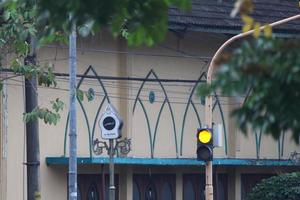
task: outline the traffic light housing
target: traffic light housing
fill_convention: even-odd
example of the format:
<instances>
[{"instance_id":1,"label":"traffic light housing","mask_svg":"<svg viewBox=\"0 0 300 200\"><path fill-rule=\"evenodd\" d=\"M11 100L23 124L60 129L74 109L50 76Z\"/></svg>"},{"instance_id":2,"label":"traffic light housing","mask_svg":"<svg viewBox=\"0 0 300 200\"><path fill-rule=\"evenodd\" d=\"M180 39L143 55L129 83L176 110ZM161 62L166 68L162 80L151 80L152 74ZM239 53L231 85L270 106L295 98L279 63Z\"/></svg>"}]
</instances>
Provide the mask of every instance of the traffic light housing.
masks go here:
<instances>
[{"instance_id":1,"label":"traffic light housing","mask_svg":"<svg viewBox=\"0 0 300 200\"><path fill-rule=\"evenodd\" d=\"M197 129L197 135L196 133L197 139L197 160L202 161L212 161L213 159L213 133L212 129L205 128L203 129Z\"/></svg>"}]
</instances>

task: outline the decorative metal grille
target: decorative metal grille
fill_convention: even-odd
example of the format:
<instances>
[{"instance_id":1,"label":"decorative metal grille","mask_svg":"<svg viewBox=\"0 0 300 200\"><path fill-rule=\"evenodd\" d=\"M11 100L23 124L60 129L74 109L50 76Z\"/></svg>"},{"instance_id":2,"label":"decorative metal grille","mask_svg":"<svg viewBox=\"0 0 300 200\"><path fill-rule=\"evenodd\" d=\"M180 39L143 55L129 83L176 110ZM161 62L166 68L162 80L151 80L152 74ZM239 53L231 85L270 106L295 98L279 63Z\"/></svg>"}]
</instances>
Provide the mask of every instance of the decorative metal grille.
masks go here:
<instances>
[{"instance_id":1,"label":"decorative metal grille","mask_svg":"<svg viewBox=\"0 0 300 200\"><path fill-rule=\"evenodd\" d=\"M173 132L173 142L176 153L176 157L182 156L184 147L183 142L185 138L186 119L192 110L196 116L195 120L201 128L202 124L203 126L199 112L204 112L204 105L197 106L193 99L197 87L201 82L205 82L206 78L206 73L202 73L198 80L191 89L185 104L185 109L183 113L174 113L174 110L163 81L161 82L158 75L151 69L140 85L133 101L132 115L134 115L138 106L140 106L147 125L147 129L149 140L149 149L151 158L153 159L159 124L161 120L162 113L164 109L168 110ZM110 95L103 81L92 66L89 66L78 83L77 88L80 89L88 75L92 75L96 77L100 89L103 93L102 99L96 111L94 119L89 119L84 103L79 100L80 109L83 114L87 129L87 137L89 144L89 151L90 157L93 157L93 143L97 121L101 110L105 106L105 102L110 103ZM156 84L161 89L163 96L162 104L159 109L154 127L151 127L148 112L144 104L145 102L141 97L145 84L149 81ZM223 124L224 144L224 151L227 156L227 134L224 113L218 96L215 92L214 96L213 111L218 110ZM67 138L69 119L68 115L66 122L64 140L64 156L66 156ZM175 121L175 116L182 118L182 122ZM179 136L177 136L177 130L181 130Z\"/></svg>"}]
</instances>

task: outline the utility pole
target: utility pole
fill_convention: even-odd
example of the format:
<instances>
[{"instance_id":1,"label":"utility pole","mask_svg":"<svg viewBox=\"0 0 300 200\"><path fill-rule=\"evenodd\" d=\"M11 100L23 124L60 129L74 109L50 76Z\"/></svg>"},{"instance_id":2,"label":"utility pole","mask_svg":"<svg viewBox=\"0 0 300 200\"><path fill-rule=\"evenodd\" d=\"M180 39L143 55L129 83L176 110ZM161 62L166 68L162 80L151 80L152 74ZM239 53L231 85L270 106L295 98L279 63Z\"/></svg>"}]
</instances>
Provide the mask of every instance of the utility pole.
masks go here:
<instances>
[{"instance_id":1,"label":"utility pole","mask_svg":"<svg viewBox=\"0 0 300 200\"><path fill-rule=\"evenodd\" d=\"M115 151L114 146L114 141L113 139L109 139L109 200L115 200L115 191L116 189L114 181L114 163L113 159Z\"/></svg>"},{"instance_id":2,"label":"utility pole","mask_svg":"<svg viewBox=\"0 0 300 200\"><path fill-rule=\"evenodd\" d=\"M26 153L27 159L26 163L27 167L27 200L34 200L40 197L40 165L39 136L39 132L38 121L34 121L26 123ZM38 106L37 95L37 80L35 76L30 79L25 79L25 97L26 107L25 112L28 113L30 112ZM36 65L36 42L34 37L30 37L30 42L31 46L29 56L28 54L24 60L24 65Z\"/></svg>"},{"instance_id":3,"label":"utility pole","mask_svg":"<svg viewBox=\"0 0 300 200\"><path fill-rule=\"evenodd\" d=\"M69 37L69 72L70 76L69 85L70 99L69 114L70 118L69 129L69 167L68 178L69 176L68 182L69 200L77 200L77 127L76 104L76 70L77 72L76 65L76 25L74 24L73 23L71 33Z\"/></svg>"}]
</instances>

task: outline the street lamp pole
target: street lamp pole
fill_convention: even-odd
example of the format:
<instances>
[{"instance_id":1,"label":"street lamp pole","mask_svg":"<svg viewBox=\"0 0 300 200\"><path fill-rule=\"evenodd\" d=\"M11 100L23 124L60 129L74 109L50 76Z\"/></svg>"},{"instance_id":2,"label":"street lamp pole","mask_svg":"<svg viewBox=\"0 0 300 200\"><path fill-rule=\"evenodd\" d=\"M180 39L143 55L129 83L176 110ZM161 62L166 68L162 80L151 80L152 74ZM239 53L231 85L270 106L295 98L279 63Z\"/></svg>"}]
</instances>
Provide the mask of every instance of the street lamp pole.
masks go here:
<instances>
[{"instance_id":1,"label":"street lamp pole","mask_svg":"<svg viewBox=\"0 0 300 200\"><path fill-rule=\"evenodd\" d=\"M116 188L114 180L114 155L115 155L117 151L124 155L129 153L131 150L131 140L126 138L122 140L116 140L116 144L114 144L114 139L109 139L109 144L108 146L106 142L100 141L96 138L93 143L93 150L96 155L100 155L104 152L103 151L104 148L107 152L109 156L109 200L115 200L116 193L115 195Z\"/></svg>"},{"instance_id":2,"label":"street lamp pole","mask_svg":"<svg viewBox=\"0 0 300 200\"><path fill-rule=\"evenodd\" d=\"M110 184L109 187L109 200L115 200L115 191L116 189L114 181L114 159L113 161L114 153L114 143L113 139L109 139L109 151L108 149L109 157L109 181L110 179L109 184Z\"/></svg>"},{"instance_id":3,"label":"street lamp pole","mask_svg":"<svg viewBox=\"0 0 300 200\"><path fill-rule=\"evenodd\" d=\"M216 65L215 66L216 61L219 57L225 48L226 47L232 43L237 40L245 37L253 33L254 29L249 31L236 35L231 38L224 43L222 45L217 51L214 55L212 59L208 68L207 77L207 84L211 84L212 80L212 75ZM212 173L212 161L208 161L206 164L206 174L205 199L208 200L213 200L213 194ZM212 127L212 96L207 94L206 98L205 111L205 122L209 129L210 128ZM300 14L294 16L280 20L270 24L271 28L297 19L300 19ZM261 30L265 28L265 26L261 26L260 28Z\"/></svg>"},{"instance_id":4,"label":"street lamp pole","mask_svg":"<svg viewBox=\"0 0 300 200\"><path fill-rule=\"evenodd\" d=\"M69 113L70 117L69 130L69 165L68 178L69 176L68 185L69 195L68 199L71 200L77 200L77 119L76 112L77 114L76 103L76 74L77 70L76 57L76 26L74 23L72 26L72 31L69 37L69 43L70 41L69 48L69 67L70 79L69 84L70 94L69 99L70 97L70 104Z\"/></svg>"}]
</instances>

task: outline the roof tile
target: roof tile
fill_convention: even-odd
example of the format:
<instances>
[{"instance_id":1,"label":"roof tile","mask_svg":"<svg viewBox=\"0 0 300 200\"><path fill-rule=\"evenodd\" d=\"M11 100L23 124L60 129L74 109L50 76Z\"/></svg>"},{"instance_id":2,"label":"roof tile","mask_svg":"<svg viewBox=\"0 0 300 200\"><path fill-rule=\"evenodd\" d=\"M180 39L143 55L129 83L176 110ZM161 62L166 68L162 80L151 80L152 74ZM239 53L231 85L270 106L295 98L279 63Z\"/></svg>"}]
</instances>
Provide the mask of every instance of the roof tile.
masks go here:
<instances>
[{"instance_id":1,"label":"roof tile","mask_svg":"<svg viewBox=\"0 0 300 200\"><path fill-rule=\"evenodd\" d=\"M204 31L209 27L210 31L225 33L240 33L243 23L238 15L235 19L230 17L230 13L233 8L235 0L192 0L192 10L188 12L184 12L180 11L176 8L169 8L169 25L170 29L176 29L186 27L190 30L195 31ZM300 14L300 10L298 6L298 0L253 0L255 9L252 15L256 21L264 23L270 23L289 17ZM274 33L285 34L290 34L294 35L300 33L300 20L298 20L279 26L274 29Z\"/></svg>"}]
</instances>

